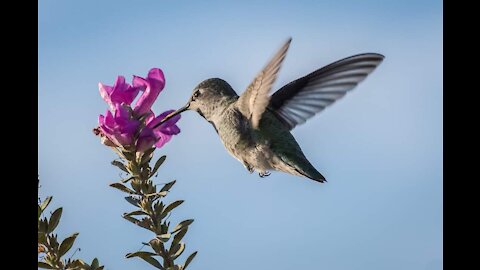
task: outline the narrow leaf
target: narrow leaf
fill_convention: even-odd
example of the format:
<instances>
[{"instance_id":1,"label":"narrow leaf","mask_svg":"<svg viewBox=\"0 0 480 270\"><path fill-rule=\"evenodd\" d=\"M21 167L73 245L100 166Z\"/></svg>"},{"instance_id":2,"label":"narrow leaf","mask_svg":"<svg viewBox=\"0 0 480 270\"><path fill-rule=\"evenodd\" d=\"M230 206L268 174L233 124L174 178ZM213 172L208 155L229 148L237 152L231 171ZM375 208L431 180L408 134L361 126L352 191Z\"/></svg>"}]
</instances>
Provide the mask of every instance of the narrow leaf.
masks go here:
<instances>
[{"instance_id":1,"label":"narrow leaf","mask_svg":"<svg viewBox=\"0 0 480 270\"><path fill-rule=\"evenodd\" d=\"M124 215L123 218L137 225L139 224L137 223L141 222L137 219L130 216Z\"/></svg>"},{"instance_id":2,"label":"narrow leaf","mask_svg":"<svg viewBox=\"0 0 480 270\"><path fill-rule=\"evenodd\" d=\"M155 259L150 256L155 256L156 254L154 253L142 251L137 251L139 252L130 253L126 255L126 258L139 257L141 258L155 267L159 269L164 269L162 265Z\"/></svg>"},{"instance_id":3,"label":"narrow leaf","mask_svg":"<svg viewBox=\"0 0 480 270\"><path fill-rule=\"evenodd\" d=\"M151 252L143 251L139 251L135 252L126 254L126 258L139 257L151 256L155 256L156 254Z\"/></svg>"},{"instance_id":4,"label":"narrow leaf","mask_svg":"<svg viewBox=\"0 0 480 270\"><path fill-rule=\"evenodd\" d=\"M185 201L181 200L177 200L177 201L171 203L167 206L165 208L162 213L162 215L166 216L167 214L175 208L182 204Z\"/></svg>"},{"instance_id":5,"label":"narrow leaf","mask_svg":"<svg viewBox=\"0 0 480 270\"><path fill-rule=\"evenodd\" d=\"M197 251L194 252L190 255L189 256L186 260L184 265L183 269L186 269L187 267L191 262L196 255L197 253Z\"/></svg>"},{"instance_id":6,"label":"narrow leaf","mask_svg":"<svg viewBox=\"0 0 480 270\"><path fill-rule=\"evenodd\" d=\"M122 162L115 160L111 162L111 164L119 168L123 171L129 173L128 169L125 166Z\"/></svg>"},{"instance_id":7,"label":"narrow leaf","mask_svg":"<svg viewBox=\"0 0 480 270\"><path fill-rule=\"evenodd\" d=\"M188 231L188 227L186 227L182 229L178 231L178 232L174 237L173 241L172 242L172 246L176 245L180 242L187 232Z\"/></svg>"},{"instance_id":8,"label":"narrow leaf","mask_svg":"<svg viewBox=\"0 0 480 270\"><path fill-rule=\"evenodd\" d=\"M149 244L155 252L159 255L163 257L164 255L164 251L162 247L163 245L161 241L157 238L155 238L151 240L150 239Z\"/></svg>"},{"instance_id":9,"label":"narrow leaf","mask_svg":"<svg viewBox=\"0 0 480 270\"><path fill-rule=\"evenodd\" d=\"M180 230L185 227L189 226L194 220L192 219L188 219L190 220L185 220L181 222L177 225L176 225L171 233L174 233Z\"/></svg>"},{"instance_id":10,"label":"narrow leaf","mask_svg":"<svg viewBox=\"0 0 480 270\"><path fill-rule=\"evenodd\" d=\"M160 197L164 197L169 193L166 191L162 191L160 192L147 194L146 196L149 197L155 197L153 196L158 197L156 196Z\"/></svg>"},{"instance_id":11,"label":"narrow leaf","mask_svg":"<svg viewBox=\"0 0 480 270\"><path fill-rule=\"evenodd\" d=\"M174 260L180 256L183 252L185 249L185 242L184 244L183 242L179 244L175 246L174 245L174 249L170 251L175 254L172 255L172 257L173 261Z\"/></svg>"},{"instance_id":12,"label":"narrow leaf","mask_svg":"<svg viewBox=\"0 0 480 270\"><path fill-rule=\"evenodd\" d=\"M63 241L60 245L59 250L59 257L61 257L67 253L70 250L74 243L76 238L78 235L78 233L74 233L74 234L69 237L68 237L65 239Z\"/></svg>"},{"instance_id":13,"label":"narrow leaf","mask_svg":"<svg viewBox=\"0 0 480 270\"><path fill-rule=\"evenodd\" d=\"M131 197L133 196L129 196L124 198L130 203L135 206L139 206L140 202L138 199Z\"/></svg>"},{"instance_id":14,"label":"narrow leaf","mask_svg":"<svg viewBox=\"0 0 480 270\"><path fill-rule=\"evenodd\" d=\"M84 260L78 259L76 259L72 261L69 266L74 268L74 269L78 268L83 269L88 269L88 264L83 261Z\"/></svg>"},{"instance_id":15,"label":"narrow leaf","mask_svg":"<svg viewBox=\"0 0 480 270\"><path fill-rule=\"evenodd\" d=\"M52 196L47 197L45 200L44 200L40 206L40 207L42 211L45 210L46 207L48 206L52 199Z\"/></svg>"},{"instance_id":16,"label":"narrow leaf","mask_svg":"<svg viewBox=\"0 0 480 270\"><path fill-rule=\"evenodd\" d=\"M176 180L173 181L168 183L164 185L164 187L159 191L169 191L171 188L176 182Z\"/></svg>"},{"instance_id":17,"label":"narrow leaf","mask_svg":"<svg viewBox=\"0 0 480 270\"><path fill-rule=\"evenodd\" d=\"M165 154L164 156L160 157L156 162L152 171L150 175L150 177L154 175L157 171L161 165L162 165L166 158Z\"/></svg>"},{"instance_id":18,"label":"narrow leaf","mask_svg":"<svg viewBox=\"0 0 480 270\"><path fill-rule=\"evenodd\" d=\"M38 262L38 268L47 269L55 269L55 268L44 262Z\"/></svg>"},{"instance_id":19,"label":"narrow leaf","mask_svg":"<svg viewBox=\"0 0 480 270\"><path fill-rule=\"evenodd\" d=\"M53 232L59 223L62 213L62 208L57 208L52 214L50 218L50 220L48 226L48 233L49 233Z\"/></svg>"},{"instance_id":20,"label":"narrow leaf","mask_svg":"<svg viewBox=\"0 0 480 270\"><path fill-rule=\"evenodd\" d=\"M148 215L147 213L141 210L137 210L129 213L125 213L124 216L128 216L141 215Z\"/></svg>"},{"instance_id":21,"label":"narrow leaf","mask_svg":"<svg viewBox=\"0 0 480 270\"><path fill-rule=\"evenodd\" d=\"M151 148L149 149L143 153L140 163L141 165L149 161L153 156L152 154L155 149L156 148Z\"/></svg>"},{"instance_id":22,"label":"narrow leaf","mask_svg":"<svg viewBox=\"0 0 480 270\"><path fill-rule=\"evenodd\" d=\"M168 241L170 239L171 235L170 233L165 233L167 234L158 235L155 237L159 240L164 243Z\"/></svg>"},{"instance_id":23,"label":"narrow leaf","mask_svg":"<svg viewBox=\"0 0 480 270\"><path fill-rule=\"evenodd\" d=\"M99 262L97 258L94 258L91 264L91 269L93 270L99 267Z\"/></svg>"},{"instance_id":24,"label":"narrow leaf","mask_svg":"<svg viewBox=\"0 0 480 270\"><path fill-rule=\"evenodd\" d=\"M114 188L115 188L127 193L132 194L136 194L136 192L130 189L124 185L120 183L113 183L109 185Z\"/></svg>"}]
</instances>

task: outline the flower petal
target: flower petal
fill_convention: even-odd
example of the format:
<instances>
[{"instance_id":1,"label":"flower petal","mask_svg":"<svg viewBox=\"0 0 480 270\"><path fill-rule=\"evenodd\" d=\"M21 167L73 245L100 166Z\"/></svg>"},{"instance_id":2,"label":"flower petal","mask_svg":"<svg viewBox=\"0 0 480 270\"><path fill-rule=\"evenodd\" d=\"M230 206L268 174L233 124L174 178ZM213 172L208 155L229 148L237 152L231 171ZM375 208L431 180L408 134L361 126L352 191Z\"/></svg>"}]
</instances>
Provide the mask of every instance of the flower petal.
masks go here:
<instances>
[{"instance_id":1,"label":"flower petal","mask_svg":"<svg viewBox=\"0 0 480 270\"><path fill-rule=\"evenodd\" d=\"M155 101L159 94L163 89L165 85L165 81L163 73L160 69L154 68L150 70L147 78L142 80L142 77L134 77L134 85L140 87L146 86L145 90L135 105L134 110L137 115L142 115L148 112Z\"/></svg>"},{"instance_id":2,"label":"flower petal","mask_svg":"<svg viewBox=\"0 0 480 270\"><path fill-rule=\"evenodd\" d=\"M160 129L161 132L168 135L176 135L180 133L180 128L176 125L169 126L165 127L162 125Z\"/></svg>"},{"instance_id":3,"label":"flower petal","mask_svg":"<svg viewBox=\"0 0 480 270\"><path fill-rule=\"evenodd\" d=\"M111 94L113 90L114 89L110 86L105 85L101 83L98 84L100 94L101 96L111 109L113 109L113 103L111 99Z\"/></svg>"},{"instance_id":4,"label":"flower petal","mask_svg":"<svg viewBox=\"0 0 480 270\"><path fill-rule=\"evenodd\" d=\"M155 119L155 116L153 111L151 109L150 112L148 114L145 118L145 124L148 125L151 121Z\"/></svg>"},{"instance_id":5,"label":"flower petal","mask_svg":"<svg viewBox=\"0 0 480 270\"><path fill-rule=\"evenodd\" d=\"M104 122L105 126L109 127L110 128L114 128L115 124L115 121L112 113L108 110L106 112L106 117L105 115Z\"/></svg>"},{"instance_id":6,"label":"flower petal","mask_svg":"<svg viewBox=\"0 0 480 270\"><path fill-rule=\"evenodd\" d=\"M148 84L147 80L141 77L137 76L134 75L133 77L132 84L133 82L133 87L135 87L142 91L144 91Z\"/></svg>"},{"instance_id":7,"label":"flower petal","mask_svg":"<svg viewBox=\"0 0 480 270\"><path fill-rule=\"evenodd\" d=\"M169 142L172 136L173 135L169 135L161 133L156 133L157 137L157 142L155 144L156 147L159 148L166 144L168 142Z\"/></svg>"},{"instance_id":8,"label":"flower petal","mask_svg":"<svg viewBox=\"0 0 480 270\"><path fill-rule=\"evenodd\" d=\"M154 133L151 128L145 127L140 134L138 139L136 143L136 150L139 152L144 152L154 146L155 142L157 141Z\"/></svg>"},{"instance_id":9,"label":"flower petal","mask_svg":"<svg viewBox=\"0 0 480 270\"><path fill-rule=\"evenodd\" d=\"M146 77L150 80L153 80L158 81L163 84L165 84L165 75L164 75L162 70L158 68L153 68L148 71L148 76Z\"/></svg>"}]
</instances>

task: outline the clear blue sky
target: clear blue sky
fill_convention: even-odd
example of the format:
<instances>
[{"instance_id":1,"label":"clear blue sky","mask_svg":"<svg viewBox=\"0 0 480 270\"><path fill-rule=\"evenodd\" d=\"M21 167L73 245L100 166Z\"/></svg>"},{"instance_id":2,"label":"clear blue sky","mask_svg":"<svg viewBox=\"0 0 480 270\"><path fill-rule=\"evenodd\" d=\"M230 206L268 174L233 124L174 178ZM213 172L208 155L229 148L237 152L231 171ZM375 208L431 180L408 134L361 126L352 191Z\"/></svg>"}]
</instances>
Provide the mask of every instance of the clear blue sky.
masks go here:
<instances>
[{"instance_id":1,"label":"clear blue sky","mask_svg":"<svg viewBox=\"0 0 480 270\"><path fill-rule=\"evenodd\" d=\"M167 154L167 160L160 172L158 182L179 180L167 198L187 201L171 216L173 223L188 218L196 219L186 236L187 252L200 251L190 269L233 270L253 269L404 270L438 270L443 266L442 161L443 22L442 1L260 1L141 1L47 1L39 1L39 101L38 162L42 196L54 195L53 207L64 206L64 215L58 231L61 238L74 231L81 232L76 245L82 249L76 256L91 260L96 255L108 269L153 269L140 259L123 259L126 253L138 250L152 235L122 219L121 214L132 209L121 193L107 186L118 179L119 171L109 163L116 156L91 133L99 114L105 111L106 105L98 94L97 82L112 84L117 75L124 74L129 80L133 74L144 76L152 66L164 69L167 82L166 88L154 106L156 112L177 108L184 104L196 84L206 78L222 77L240 93L285 39L292 35L293 40L275 88L331 62L357 53L376 52L386 55L386 59L374 73L343 99L293 131L308 158L330 182L323 184L276 172L264 179L249 174L242 165L225 151L213 128L194 112L186 112L179 124L183 132L155 154Z\"/></svg>"}]
</instances>

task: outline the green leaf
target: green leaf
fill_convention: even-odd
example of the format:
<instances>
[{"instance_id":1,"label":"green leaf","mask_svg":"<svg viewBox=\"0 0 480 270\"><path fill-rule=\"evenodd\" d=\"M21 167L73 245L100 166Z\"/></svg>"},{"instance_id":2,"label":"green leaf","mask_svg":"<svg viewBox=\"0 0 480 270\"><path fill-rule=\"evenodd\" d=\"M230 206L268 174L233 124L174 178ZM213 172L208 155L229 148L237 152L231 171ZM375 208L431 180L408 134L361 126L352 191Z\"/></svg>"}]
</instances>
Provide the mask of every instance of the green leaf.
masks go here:
<instances>
[{"instance_id":1,"label":"green leaf","mask_svg":"<svg viewBox=\"0 0 480 270\"><path fill-rule=\"evenodd\" d=\"M141 258L155 267L159 269L164 269L162 265L155 259L150 256L155 256L156 254L154 253L142 251L137 251L139 252L130 253L126 255L126 258L139 257Z\"/></svg>"},{"instance_id":2,"label":"green leaf","mask_svg":"<svg viewBox=\"0 0 480 270\"><path fill-rule=\"evenodd\" d=\"M112 187L120 190L127 193L132 194L136 194L136 192L130 189L124 185L120 183L114 183L110 184L110 187Z\"/></svg>"},{"instance_id":3,"label":"green leaf","mask_svg":"<svg viewBox=\"0 0 480 270\"><path fill-rule=\"evenodd\" d=\"M161 165L162 165L166 158L165 154L164 156L160 157L156 162L152 171L150 174L150 177L152 177L157 171Z\"/></svg>"},{"instance_id":4,"label":"green leaf","mask_svg":"<svg viewBox=\"0 0 480 270\"><path fill-rule=\"evenodd\" d=\"M126 256L126 258L139 257L150 256L154 256L157 254L150 252L142 251L138 251L133 253L128 253Z\"/></svg>"},{"instance_id":5,"label":"green leaf","mask_svg":"<svg viewBox=\"0 0 480 270\"><path fill-rule=\"evenodd\" d=\"M119 168L123 171L129 173L130 173L123 163L119 161L115 160L111 162L111 164Z\"/></svg>"},{"instance_id":6,"label":"green leaf","mask_svg":"<svg viewBox=\"0 0 480 270\"><path fill-rule=\"evenodd\" d=\"M46 209L50 203L52 199L52 196L47 197L41 204L40 207L42 211Z\"/></svg>"},{"instance_id":7,"label":"green leaf","mask_svg":"<svg viewBox=\"0 0 480 270\"><path fill-rule=\"evenodd\" d=\"M198 251L193 252L191 255L189 255L185 262L183 269L186 269L187 267L191 262L196 255Z\"/></svg>"},{"instance_id":8,"label":"green leaf","mask_svg":"<svg viewBox=\"0 0 480 270\"><path fill-rule=\"evenodd\" d=\"M173 254L171 257L173 261L174 260L180 256L183 252L185 249L185 242L184 244L183 242L178 244L172 247L174 248L170 250L170 254L174 253Z\"/></svg>"},{"instance_id":9,"label":"green leaf","mask_svg":"<svg viewBox=\"0 0 480 270\"><path fill-rule=\"evenodd\" d=\"M153 156L152 154L155 149L155 148L151 147L153 148L151 148L144 152L141 159L140 164L141 165L149 161Z\"/></svg>"},{"instance_id":10,"label":"green leaf","mask_svg":"<svg viewBox=\"0 0 480 270\"><path fill-rule=\"evenodd\" d=\"M129 213L125 213L124 216L128 216L141 215L148 215L147 213L141 210L137 210Z\"/></svg>"},{"instance_id":11,"label":"green leaf","mask_svg":"<svg viewBox=\"0 0 480 270\"><path fill-rule=\"evenodd\" d=\"M157 238L155 238L151 240L150 239L149 243L148 243L157 254L163 257L164 252L163 251L162 247L163 243Z\"/></svg>"},{"instance_id":12,"label":"green leaf","mask_svg":"<svg viewBox=\"0 0 480 270\"><path fill-rule=\"evenodd\" d=\"M180 266L178 265L174 265L174 266L169 267L165 270L181 270Z\"/></svg>"},{"instance_id":13,"label":"green leaf","mask_svg":"<svg viewBox=\"0 0 480 270\"><path fill-rule=\"evenodd\" d=\"M141 222L137 219L130 216L124 215L123 218L137 225L139 224L137 223Z\"/></svg>"},{"instance_id":14,"label":"green leaf","mask_svg":"<svg viewBox=\"0 0 480 270\"><path fill-rule=\"evenodd\" d=\"M38 219L40 219L42 212L43 212L39 204L38 207Z\"/></svg>"},{"instance_id":15,"label":"green leaf","mask_svg":"<svg viewBox=\"0 0 480 270\"><path fill-rule=\"evenodd\" d=\"M168 183L164 185L164 187L159 191L169 191L171 188L176 182L176 180L173 181Z\"/></svg>"},{"instance_id":16,"label":"green leaf","mask_svg":"<svg viewBox=\"0 0 480 270\"><path fill-rule=\"evenodd\" d=\"M167 234L158 235L155 237L159 240L164 243L168 241L170 239L171 235L170 233L165 233Z\"/></svg>"},{"instance_id":17,"label":"green leaf","mask_svg":"<svg viewBox=\"0 0 480 270\"><path fill-rule=\"evenodd\" d=\"M132 197L133 196L129 196L124 198L130 203L135 206L139 206L140 204L140 200L137 199Z\"/></svg>"},{"instance_id":18,"label":"green leaf","mask_svg":"<svg viewBox=\"0 0 480 270\"><path fill-rule=\"evenodd\" d=\"M57 208L52 214L50 218L50 220L48 226L48 232L46 233L49 233L53 232L59 223L62 213L62 208Z\"/></svg>"},{"instance_id":19,"label":"green leaf","mask_svg":"<svg viewBox=\"0 0 480 270\"><path fill-rule=\"evenodd\" d=\"M99 262L97 258L94 258L90 266L90 269L93 270L97 269L100 265L99 266Z\"/></svg>"},{"instance_id":20,"label":"green leaf","mask_svg":"<svg viewBox=\"0 0 480 270\"><path fill-rule=\"evenodd\" d=\"M46 233L48 228L48 222L46 218L42 218L44 219L40 219L40 221L38 223L38 230L39 232Z\"/></svg>"},{"instance_id":21,"label":"green leaf","mask_svg":"<svg viewBox=\"0 0 480 270\"><path fill-rule=\"evenodd\" d=\"M88 264L83 261L84 260L78 259L76 259L74 260L68 265L74 269L88 269Z\"/></svg>"},{"instance_id":22,"label":"green leaf","mask_svg":"<svg viewBox=\"0 0 480 270\"><path fill-rule=\"evenodd\" d=\"M165 216L171 211L175 208L182 204L185 201L181 200L177 200L177 201L171 203L167 206L165 208L162 212L162 216Z\"/></svg>"},{"instance_id":23,"label":"green leaf","mask_svg":"<svg viewBox=\"0 0 480 270\"><path fill-rule=\"evenodd\" d=\"M78 235L78 233L75 233L65 239L63 241L60 245L59 250L59 257L61 257L67 253L70 250L74 243L76 238Z\"/></svg>"},{"instance_id":24,"label":"green leaf","mask_svg":"<svg viewBox=\"0 0 480 270\"><path fill-rule=\"evenodd\" d=\"M172 246L176 245L180 242L187 232L188 231L188 227L186 227L184 228L179 231L178 232L174 237L172 242Z\"/></svg>"},{"instance_id":25,"label":"green leaf","mask_svg":"<svg viewBox=\"0 0 480 270\"><path fill-rule=\"evenodd\" d=\"M163 202L159 201L157 201L155 202L153 207L156 215L159 216L160 216L164 208Z\"/></svg>"},{"instance_id":26,"label":"green leaf","mask_svg":"<svg viewBox=\"0 0 480 270\"><path fill-rule=\"evenodd\" d=\"M189 226L194 220L192 219L188 219L190 220L185 220L181 222L177 225L176 225L171 233L174 233L180 230L185 227Z\"/></svg>"},{"instance_id":27,"label":"green leaf","mask_svg":"<svg viewBox=\"0 0 480 270\"><path fill-rule=\"evenodd\" d=\"M44 262L38 262L38 268L47 269L55 269L55 268Z\"/></svg>"},{"instance_id":28,"label":"green leaf","mask_svg":"<svg viewBox=\"0 0 480 270\"><path fill-rule=\"evenodd\" d=\"M39 231L38 234L38 243L43 244L47 243L46 242L46 237L45 233Z\"/></svg>"},{"instance_id":29,"label":"green leaf","mask_svg":"<svg viewBox=\"0 0 480 270\"><path fill-rule=\"evenodd\" d=\"M147 194L146 197L164 197L169 193L166 191L162 191L160 192Z\"/></svg>"}]
</instances>

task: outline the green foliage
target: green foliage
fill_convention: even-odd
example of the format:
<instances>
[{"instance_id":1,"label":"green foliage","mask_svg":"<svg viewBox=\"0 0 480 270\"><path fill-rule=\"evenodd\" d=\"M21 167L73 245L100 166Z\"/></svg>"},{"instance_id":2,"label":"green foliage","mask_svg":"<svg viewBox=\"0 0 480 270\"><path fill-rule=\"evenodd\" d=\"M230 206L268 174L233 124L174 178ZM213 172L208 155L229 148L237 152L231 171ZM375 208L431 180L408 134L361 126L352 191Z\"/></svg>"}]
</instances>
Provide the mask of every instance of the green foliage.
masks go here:
<instances>
[{"instance_id":1,"label":"green foliage","mask_svg":"<svg viewBox=\"0 0 480 270\"><path fill-rule=\"evenodd\" d=\"M95 258L90 265L79 259L61 259L73 246L78 234L77 232L64 239L60 244L57 238L57 235L53 233L60 221L62 215L63 209L59 208L52 212L49 218L42 216L53 198L50 196L43 201L38 203L38 253L39 255L38 268L43 269L68 270L103 270L105 266L100 266L97 258Z\"/></svg>"},{"instance_id":2,"label":"green foliage","mask_svg":"<svg viewBox=\"0 0 480 270\"><path fill-rule=\"evenodd\" d=\"M124 162L116 161L111 163L129 174L126 178L119 180L119 182L110 184L110 186L128 194L125 198L129 203L137 208L136 210L123 214L123 218L138 226L150 231L156 236L147 243L153 252L141 251L126 254L126 258L138 257L155 267L155 268L165 270L183 270L191 263L197 252L192 253L182 265L175 261L182 255L185 250L186 245L182 241L188 231L189 226L193 223L193 219L184 220L171 229L168 219L173 211L185 201L179 200L166 204L162 201L168 194L177 181L172 181L163 185L158 189L151 179L157 172L166 159L166 156L159 157L152 169L149 164L152 160L154 147L144 153L122 151L120 156L125 159ZM153 257L160 257L163 261L162 263ZM125 186L128 183L130 187Z\"/></svg>"}]
</instances>

